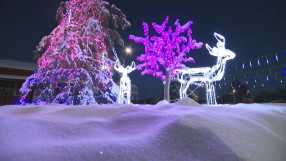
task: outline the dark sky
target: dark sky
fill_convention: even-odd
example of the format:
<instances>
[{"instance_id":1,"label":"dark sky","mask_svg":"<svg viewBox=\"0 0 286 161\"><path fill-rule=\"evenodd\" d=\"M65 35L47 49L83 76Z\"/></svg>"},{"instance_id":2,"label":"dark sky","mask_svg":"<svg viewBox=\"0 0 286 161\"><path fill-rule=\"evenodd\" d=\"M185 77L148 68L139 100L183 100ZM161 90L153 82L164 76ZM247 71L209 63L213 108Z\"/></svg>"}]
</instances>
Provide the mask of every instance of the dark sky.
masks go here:
<instances>
[{"instance_id":1,"label":"dark sky","mask_svg":"<svg viewBox=\"0 0 286 161\"><path fill-rule=\"evenodd\" d=\"M173 24L176 19L179 18L182 24L191 19L194 23L192 26L193 34L193 39L214 45L215 41L213 36L213 32L218 32L226 37L226 46L237 54L236 61L240 61L272 53L277 51L286 49L286 0L274 0L270 1L266 0L200 0L195 1L189 0L110 0L110 2L116 5L126 14L127 18L132 24L132 28L122 32L122 36L126 42L126 46L131 46L134 50L133 55L126 58L130 60L135 59L136 56L144 52L141 44L136 44L128 40L128 36L131 34L138 36L143 36L142 21L149 23L153 22L162 23L167 15L171 18L170 24ZM38 44L40 40L43 36L48 35L57 24L55 20L55 14L61 0L0 0L0 59L12 59L24 61L32 61L32 52ZM138 71L130 74L132 81L139 85L142 93L148 96L157 95L163 92L161 81L157 78L147 76L141 77ZM215 63L216 59L210 56L205 48L193 52L188 56L193 56L196 60L196 66L210 66ZM117 49L122 56L122 49Z\"/></svg>"}]
</instances>

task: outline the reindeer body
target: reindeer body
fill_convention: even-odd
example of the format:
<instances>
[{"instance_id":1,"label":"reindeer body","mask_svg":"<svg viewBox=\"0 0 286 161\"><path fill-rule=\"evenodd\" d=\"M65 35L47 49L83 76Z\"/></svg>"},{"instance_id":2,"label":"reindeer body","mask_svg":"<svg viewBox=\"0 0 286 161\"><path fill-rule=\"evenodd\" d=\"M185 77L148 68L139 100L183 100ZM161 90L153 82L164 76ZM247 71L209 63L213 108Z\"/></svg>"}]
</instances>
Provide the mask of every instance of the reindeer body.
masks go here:
<instances>
[{"instance_id":1,"label":"reindeer body","mask_svg":"<svg viewBox=\"0 0 286 161\"><path fill-rule=\"evenodd\" d=\"M127 66L125 69L124 66L120 64L119 59L114 66L115 70L116 70L122 74L122 76L120 80L120 91L117 99L117 103L122 104L130 104L131 94L131 81L129 77L128 78L128 73L133 72L131 71L135 70L135 64L136 63L132 62L131 66Z\"/></svg>"},{"instance_id":2,"label":"reindeer body","mask_svg":"<svg viewBox=\"0 0 286 161\"><path fill-rule=\"evenodd\" d=\"M217 46L212 48L207 44L206 43L206 47L211 55L218 57L217 59L217 63L213 67L209 67L189 68L188 67L181 69L177 69L176 71L181 74L177 75L177 80L181 83L180 92L180 99L187 97L187 90L191 84L192 85L202 86L202 84L205 84L206 88L207 104L212 105L217 104L216 100L215 89L213 82L218 81L220 81L223 77L225 69L226 63L229 60L235 58L235 54L231 51L227 49L225 49L225 39L222 35L215 33L214 34L215 38L218 40L217 45Z\"/></svg>"}]
</instances>

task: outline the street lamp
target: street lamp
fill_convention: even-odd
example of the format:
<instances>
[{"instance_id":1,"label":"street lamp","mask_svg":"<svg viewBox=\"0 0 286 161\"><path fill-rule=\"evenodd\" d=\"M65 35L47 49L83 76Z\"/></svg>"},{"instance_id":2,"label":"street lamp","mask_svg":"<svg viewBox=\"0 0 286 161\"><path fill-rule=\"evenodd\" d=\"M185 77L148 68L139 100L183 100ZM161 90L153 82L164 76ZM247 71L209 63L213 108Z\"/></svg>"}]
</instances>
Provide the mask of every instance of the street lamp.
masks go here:
<instances>
[{"instance_id":1,"label":"street lamp","mask_svg":"<svg viewBox=\"0 0 286 161\"><path fill-rule=\"evenodd\" d=\"M126 55L124 55L123 60L123 66L125 66L126 58L127 56L132 54L132 48L128 47L126 47L125 50Z\"/></svg>"},{"instance_id":2,"label":"street lamp","mask_svg":"<svg viewBox=\"0 0 286 161\"><path fill-rule=\"evenodd\" d=\"M126 47L128 48L125 48L125 51L127 54L131 54L132 53L132 49L130 47Z\"/></svg>"},{"instance_id":3,"label":"street lamp","mask_svg":"<svg viewBox=\"0 0 286 161\"><path fill-rule=\"evenodd\" d=\"M232 92L233 92L233 97L234 103L236 103L235 96L235 94L236 90L234 88Z\"/></svg>"}]
</instances>

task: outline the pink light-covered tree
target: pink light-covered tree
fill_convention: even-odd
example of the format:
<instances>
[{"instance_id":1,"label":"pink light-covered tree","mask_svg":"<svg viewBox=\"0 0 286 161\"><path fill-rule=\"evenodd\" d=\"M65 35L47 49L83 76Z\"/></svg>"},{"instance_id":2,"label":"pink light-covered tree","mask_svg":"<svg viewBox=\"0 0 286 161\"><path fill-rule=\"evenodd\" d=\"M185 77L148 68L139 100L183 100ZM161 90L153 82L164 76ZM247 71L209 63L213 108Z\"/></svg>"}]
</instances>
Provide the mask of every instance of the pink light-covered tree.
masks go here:
<instances>
[{"instance_id":1,"label":"pink light-covered tree","mask_svg":"<svg viewBox=\"0 0 286 161\"><path fill-rule=\"evenodd\" d=\"M185 24L181 26L181 25L177 19L174 25L175 25L175 30L167 26L169 20L168 16L161 26L153 22L152 25L156 32L157 32L158 36L149 36L149 27L147 23L143 22L144 36L146 37L137 37L132 35L128 38L138 43L142 43L145 47L145 53L138 57L137 58L138 61L142 62L142 64L137 65L137 69L142 71L141 75L149 74L162 80L164 84L164 99L170 102L170 94L169 96L171 78L172 80L176 74L175 69L180 69L185 67L184 62L194 62L194 59L185 55L193 49L198 49L202 47L203 43L192 39L192 31L190 27L194 22L190 21Z\"/></svg>"},{"instance_id":2,"label":"pink light-covered tree","mask_svg":"<svg viewBox=\"0 0 286 161\"><path fill-rule=\"evenodd\" d=\"M114 94L111 90L114 84L112 80L114 62L111 58L111 51L116 41L119 45L123 45L123 41L117 31L120 25L123 30L131 25L126 19L126 17L121 10L105 1L101 0L71 0L66 2L61 2L59 9L58 7L56 18L59 24L50 35L43 37L41 42L34 52L34 57L38 58L38 72L31 76L23 85L21 91L23 94L23 100L32 91L28 89L36 89L40 100L51 103L78 104L92 104L106 102L112 102Z\"/></svg>"}]
</instances>

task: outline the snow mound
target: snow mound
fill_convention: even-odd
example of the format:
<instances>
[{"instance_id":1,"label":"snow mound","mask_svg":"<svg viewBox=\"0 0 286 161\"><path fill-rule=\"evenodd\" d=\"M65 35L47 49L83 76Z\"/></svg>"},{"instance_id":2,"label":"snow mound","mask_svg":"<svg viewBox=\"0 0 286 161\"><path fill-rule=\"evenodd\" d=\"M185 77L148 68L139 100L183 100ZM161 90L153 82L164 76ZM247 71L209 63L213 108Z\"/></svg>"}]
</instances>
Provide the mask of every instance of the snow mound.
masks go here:
<instances>
[{"instance_id":1,"label":"snow mound","mask_svg":"<svg viewBox=\"0 0 286 161\"><path fill-rule=\"evenodd\" d=\"M164 104L164 100L161 105L111 105L73 106L59 105L21 106L0 106L0 161L30 161L34 160L49 161L59 160L64 161L76 161L80 160L91 161L97 160L102 161L176 161L267 161L286 160L286 132L285 128L286 122L286 104L248 104L208 106L203 105L198 108L191 108L181 105L196 105L191 99L185 99L176 104Z\"/></svg>"},{"instance_id":2,"label":"snow mound","mask_svg":"<svg viewBox=\"0 0 286 161\"><path fill-rule=\"evenodd\" d=\"M192 99L187 97L185 98L184 98L174 103L175 105L186 106L200 107L201 105Z\"/></svg>"},{"instance_id":3,"label":"snow mound","mask_svg":"<svg viewBox=\"0 0 286 161\"><path fill-rule=\"evenodd\" d=\"M156 105L165 105L170 103L166 100L161 100L163 101L159 101Z\"/></svg>"}]
</instances>

